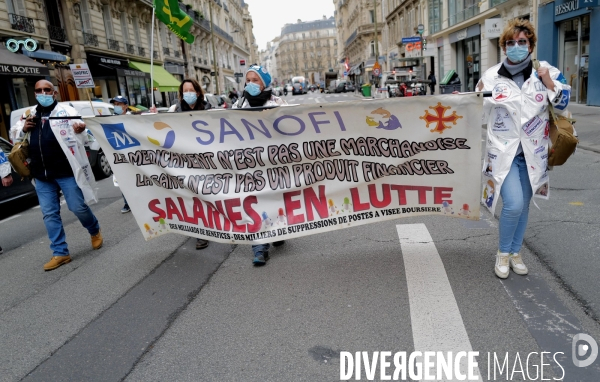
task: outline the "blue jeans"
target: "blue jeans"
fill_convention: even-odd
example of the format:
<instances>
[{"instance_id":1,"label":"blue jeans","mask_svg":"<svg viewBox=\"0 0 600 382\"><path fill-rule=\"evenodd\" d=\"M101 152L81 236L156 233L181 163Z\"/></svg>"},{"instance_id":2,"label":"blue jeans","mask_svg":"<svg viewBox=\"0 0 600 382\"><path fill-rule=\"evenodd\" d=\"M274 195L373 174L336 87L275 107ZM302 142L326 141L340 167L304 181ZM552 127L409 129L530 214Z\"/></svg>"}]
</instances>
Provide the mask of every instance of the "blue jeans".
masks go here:
<instances>
[{"instance_id":1,"label":"blue jeans","mask_svg":"<svg viewBox=\"0 0 600 382\"><path fill-rule=\"evenodd\" d=\"M527 170L527 165L524 156L519 155L514 158L509 172L501 188L501 195L503 203L499 225L499 250L503 253L518 253L521 248L528 220L529 208L530 202L533 194Z\"/></svg>"},{"instance_id":2,"label":"blue jeans","mask_svg":"<svg viewBox=\"0 0 600 382\"><path fill-rule=\"evenodd\" d=\"M267 252L270 247L270 244L268 243L266 244L252 245L252 249L255 257L256 256L262 254L262 252Z\"/></svg>"},{"instance_id":3,"label":"blue jeans","mask_svg":"<svg viewBox=\"0 0 600 382\"><path fill-rule=\"evenodd\" d=\"M48 236L51 242L50 247L53 252L53 256L65 256L69 255L68 247L66 241L66 236L60 214L60 196L59 191L62 190L64 196L69 210L74 213L81 223L88 231L90 235L96 235L100 229L99 223L92 211L86 204L81 190L77 184L74 177L56 178L46 181L35 178L35 186Z\"/></svg>"}]
</instances>

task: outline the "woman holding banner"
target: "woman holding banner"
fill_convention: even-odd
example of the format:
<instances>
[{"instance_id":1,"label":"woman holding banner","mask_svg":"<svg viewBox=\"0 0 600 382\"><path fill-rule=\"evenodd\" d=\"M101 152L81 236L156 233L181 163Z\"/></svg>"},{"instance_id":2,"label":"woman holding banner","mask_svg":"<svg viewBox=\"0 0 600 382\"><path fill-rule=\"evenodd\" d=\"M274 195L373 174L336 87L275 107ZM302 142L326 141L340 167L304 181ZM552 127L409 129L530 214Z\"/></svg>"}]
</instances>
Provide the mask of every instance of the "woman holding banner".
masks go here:
<instances>
[{"instance_id":1,"label":"woman holding banner","mask_svg":"<svg viewBox=\"0 0 600 382\"><path fill-rule=\"evenodd\" d=\"M184 79L179 87L178 94L178 102L169 108L168 112L183 112L199 110L207 110L211 108L211 104L204 100L204 95L200 84L194 79ZM208 245L208 240L197 238L196 247L197 250L206 248Z\"/></svg>"},{"instance_id":2,"label":"woman holding banner","mask_svg":"<svg viewBox=\"0 0 600 382\"><path fill-rule=\"evenodd\" d=\"M272 94L272 89L270 88L271 80L271 76L266 69L256 64L251 65L246 73L246 85L242 95L234 104L231 108L244 108L270 106L278 106L287 104L284 100ZM270 243L251 246L254 254L253 263L254 266L261 266L265 265L269 258L268 251L270 247ZM277 241L272 244L277 247L284 244L284 241Z\"/></svg>"},{"instance_id":3,"label":"woman holding banner","mask_svg":"<svg viewBox=\"0 0 600 382\"><path fill-rule=\"evenodd\" d=\"M500 195L503 201L499 224L499 247L496 257L495 272L498 278L508 278L510 268L519 275L526 275L528 270L519 254L527 225L530 201L533 195L547 199L548 178L548 102L550 101L559 112L564 110L569 99L570 89L559 70L543 60L535 71L531 55L537 40L534 28L528 20L514 19L509 22L501 35L499 43L507 58L501 63L490 68L484 73L477 86L478 91L492 91L492 97L484 99L484 119L487 123L487 145L483 168L484 176L483 202L493 213Z\"/></svg>"}]
</instances>

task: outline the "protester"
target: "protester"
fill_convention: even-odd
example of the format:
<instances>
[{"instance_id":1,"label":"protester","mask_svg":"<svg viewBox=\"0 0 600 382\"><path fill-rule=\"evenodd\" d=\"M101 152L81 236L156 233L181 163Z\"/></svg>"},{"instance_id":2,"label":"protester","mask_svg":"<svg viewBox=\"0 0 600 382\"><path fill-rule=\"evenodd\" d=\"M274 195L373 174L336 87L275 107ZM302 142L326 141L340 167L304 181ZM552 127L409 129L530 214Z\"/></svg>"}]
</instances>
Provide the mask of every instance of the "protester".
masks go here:
<instances>
[{"instance_id":1,"label":"protester","mask_svg":"<svg viewBox=\"0 0 600 382\"><path fill-rule=\"evenodd\" d=\"M251 65L246 73L246 85L242 95L238 101L231 108L244 108L266 106L279 106L288 103L279 97L273 95L270 87L271 81L271 76L265 68L256 64ZM258 266L265 265L269 258L268 251L270 247L269 243L265 244L253 245L252 248L254 254L253 265ZM277 241L272 244L277 247L284 244L284 241Z\"/></svg>"},{"instance_id":2,"label":"protester","mask_svg":"<svg viewBox=\"0 0 600 382\"><path fill-rule=\"evenodd\" d=\"M434 93L436 83L437 84L435 76L433 70L429 73L428 79L430 82L429 81L430 94L433 95Z\"/></svg>"},{"instance_id":3,"label":"protester","mask_svg":"<svg viewBox=\"0 0 600 382\"><path fill-rule=\"evenodd\" d=\"M211 108L211 104L204 100L204 95L200 84L194 79L185 79L179 86L178 102L170 107L168 111L171 112L181 112L199 110L207 110ZM207 240L198 238L196 242L196 249L199 250L208 247L209 242Z\"/></svg>"},{"instance_id":4,"label":"protester","mask_svg":"<svg viewBox=\"0 0 600 382\"><path fill-rule=\"evenodd\" d=\"M126 114L127 115L131 114L128 108L128 99L123 96L118 96L110 100L110 103L114 105L114 111L115 115L122 115ZM126 199L122 193L122 195L124 202L124 206L121 210L122 215L123 214L131 212L131 210ZM118 181L113 173L113 182L116 187L118 187Z\"/></svg>"},{"instance_id":5,"label":"protester","mask_svg":"<svg viewBox=\"0 0 600 382\"><path fill-rule=\"evenodd\" d=\"M11 166L4 152L0 148L0 177L2 181L2 186L7 187L11 185L13 181L11 173ZM0 255L4 251L0 245Z\"/></svg>"},{"instance_id":6,"label":"protester","mask_svg":"<svg viewBox=\"0 0 600 382\"><path fill-rule=\"evenodd\" d=\"M86 202L97 201L93 178L86 177L91 171L84 145L87 136L81 133L85 131L85 123L79 119L69 119L67 123L58 123L51 126L49 117L78 116L77 112L74 108L57 104L55 87L48 80L40 80L35 84L34 91L38 104L27 110L21 118L11 129L11 136L14 141L25 139L25 133L29 133L29 155L31 160L29 167L35 182L35 187L54 257L43 266L45 271L53 270L71 261L63 225L60 214L60 201L59 192L61 189L70 212L74 213L90 235L93 249L99 249L103 243L99 222Z\"/></svg>"},{"instance_id":7,"label":"protester","mask_svg":"<svg viewBox=\"0 0 600 382\"><path fill-rule=\"evenodd\" d=\"M232 88L230 91L228 96L234 104L237 101L238 97L237 92Z\"/></svg>"},{"instance_id":8,"label":"protester","mask_svg":"<svg viewBox=\"0 0 600 382\"><path fill-rule=\"evenodd\" d=\"M484 174L487 178L484 190L484 198L487 206L493 211L497 203L498 195L502 196L503 205L499 223L499 248L496 256L495 273L499 278L507 278L511 267L516 274L526 275L528 270L519 254L527 225L530 201L534 193L543 198L547 192L548 182L547 154L548 150L548 99L554 105L559 105L562 98L567 100L570 87L561 83L564 78L560 71L546 62L542 61L538 70L534 71L531 55L537 40L534 27L528 20L514 19L509 22L502 33L499 42L507 57L503 62L490 68L484 73L477 86L479 91L492 91L492 97L485 97L484 118L487 122L487 150Z\"/></svg>"}]
</instances>

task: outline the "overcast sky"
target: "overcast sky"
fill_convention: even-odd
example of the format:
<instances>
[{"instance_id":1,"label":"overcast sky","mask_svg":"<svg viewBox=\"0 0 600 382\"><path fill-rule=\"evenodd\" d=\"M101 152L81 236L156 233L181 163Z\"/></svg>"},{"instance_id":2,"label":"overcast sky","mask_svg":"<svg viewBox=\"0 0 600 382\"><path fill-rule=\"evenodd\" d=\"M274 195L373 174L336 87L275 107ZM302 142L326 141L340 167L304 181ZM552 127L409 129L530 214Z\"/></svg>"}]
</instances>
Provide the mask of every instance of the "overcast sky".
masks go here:
<instances>
[{"instance_id":1,"label":"overcast sky","mask_svg":"<svg viewBox=\"0 0 600 382\"><path fill-rule=\"evenodd\" d=\"M249 11L252 17L253 23L253 31L259 50L264 50L268 41L270 41L281 34L281 28L287 23L296 23L298 19L305 21L313 21L322 18L324 14L327 18L332 17L334 12L334 5L332 0L244 0L249 6Z\"/></svg>"}]
</instances>

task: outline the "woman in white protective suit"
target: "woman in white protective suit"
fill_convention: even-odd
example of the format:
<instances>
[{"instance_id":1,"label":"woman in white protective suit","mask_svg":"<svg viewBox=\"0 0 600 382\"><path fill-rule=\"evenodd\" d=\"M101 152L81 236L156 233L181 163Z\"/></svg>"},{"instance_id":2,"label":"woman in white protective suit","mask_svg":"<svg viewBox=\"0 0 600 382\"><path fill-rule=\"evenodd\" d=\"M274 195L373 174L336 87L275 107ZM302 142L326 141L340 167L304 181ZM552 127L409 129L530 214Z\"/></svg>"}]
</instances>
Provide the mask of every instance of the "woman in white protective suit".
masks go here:
<instances>
[{"instance_id":1,"label":"woman in white protective suit","mask_svg":"<svg viewBox=\"0 0 600 382\"><path fill-rule=\"evenodd\" d=\"M507 57L503 62L490 68L484 73L477 86L479 91L491 91L493 96L484 99L484 123L487 122L487 143L484 161L484 185L482 201L493 213L498 201L498 195L502 196L503 204L499 225L499 248L496 256L495 273L499 278L507 278L511 267L516 274L525 275L529 272L519 254L527 225L530 201L533 195L547 199L549 194L548 164L548 101L552 103L557 113L567 113L566 108L570 95L570 89L560 70L541 60L538 70L534 70L531 55L537 40L534 28L528 20L514 19L504 29L499 42Z\"/></svg>"}]
</instances>

